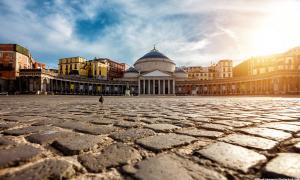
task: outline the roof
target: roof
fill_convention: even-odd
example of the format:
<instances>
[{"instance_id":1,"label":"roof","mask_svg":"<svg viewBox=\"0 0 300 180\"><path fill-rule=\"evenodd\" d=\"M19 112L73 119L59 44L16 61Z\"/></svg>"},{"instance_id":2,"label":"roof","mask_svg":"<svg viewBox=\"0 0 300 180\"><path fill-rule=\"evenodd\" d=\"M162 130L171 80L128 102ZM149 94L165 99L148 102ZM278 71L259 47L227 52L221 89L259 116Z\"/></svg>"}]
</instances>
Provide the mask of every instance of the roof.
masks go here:
<instances>
[{"instance_id":1,"label":"roof","mask_svg":"<svg viewBox=\"0 0 300 180\"><path fill-rule=\"evenodd\" d=\"M151 51L147 53L136 61L135 64L137 63L146 61L151 60L151 61L154 60L165 61L170 62L174 64L174 62L165 55L164 54L160 52L154 47Z\"/></svg>"},{"instance_id":2,"label":"roof","mask_svg":"<svg viewBox=\"0 0 300 180\"><path fill-rule=\"evenodd\" d=\"M140 59L153 58L160 58L169 59L169 58L160 52L154 47L152 50L140 58L139 57L139 61Z\"/></svg>"},{"instance_id":3,"label":"roof","mask_svg":"<svg viewBox=\"0 0 300 180\"><path fill-rule=\"evenodd\" d=\"M134 67L130 67L129 69L124 72L126 73L139 73Z\"/></svg>"}]
</instances>

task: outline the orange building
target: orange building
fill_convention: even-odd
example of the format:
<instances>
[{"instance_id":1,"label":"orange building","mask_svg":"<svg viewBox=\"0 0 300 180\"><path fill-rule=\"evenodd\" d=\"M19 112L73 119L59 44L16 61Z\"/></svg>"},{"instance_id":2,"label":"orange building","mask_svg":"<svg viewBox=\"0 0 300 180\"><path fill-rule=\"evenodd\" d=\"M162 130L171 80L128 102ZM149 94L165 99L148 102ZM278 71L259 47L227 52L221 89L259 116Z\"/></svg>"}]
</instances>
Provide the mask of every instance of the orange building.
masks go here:
<instances>
[{"instance_id":1,"label":"orange building","mask_svg":"<svg viewBox=\"0 0 300 180\"><path fill-rule=\"evenodd\" d=\"M45 69L45 64L36 62L32 57L29 50L26 48L17 44L0 44L0 91L9 91L14 89L15 85L15 81L19 76L20 69Z\"/></svg>"}]
</instances>

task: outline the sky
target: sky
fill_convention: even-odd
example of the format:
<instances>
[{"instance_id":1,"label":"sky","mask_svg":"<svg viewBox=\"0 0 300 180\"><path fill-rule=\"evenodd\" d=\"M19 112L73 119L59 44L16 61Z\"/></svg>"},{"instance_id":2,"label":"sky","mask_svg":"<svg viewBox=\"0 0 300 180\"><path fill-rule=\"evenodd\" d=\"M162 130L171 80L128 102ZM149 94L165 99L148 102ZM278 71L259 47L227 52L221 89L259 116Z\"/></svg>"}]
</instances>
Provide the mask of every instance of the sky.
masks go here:
<instances>
[{"instance_id":1,"label":"sky","mask_svg":"<svg viewBox=\"0 0 300 180\"><path fill-rule=\"evenodd\" d=\"M56 68L59 58L79 56L89 59L96 57L108 58L131 65L139 58L152 49L155 43L157 49L175 62L179 66L207 66L221 59L233 59L235 64L253 56L264 55L283 52L291 48L300 46L300 0L162 0L0 0L0 43L17 43L29 49L35 59L44 63L50 68Z\"/></svg>"}]
</instances>

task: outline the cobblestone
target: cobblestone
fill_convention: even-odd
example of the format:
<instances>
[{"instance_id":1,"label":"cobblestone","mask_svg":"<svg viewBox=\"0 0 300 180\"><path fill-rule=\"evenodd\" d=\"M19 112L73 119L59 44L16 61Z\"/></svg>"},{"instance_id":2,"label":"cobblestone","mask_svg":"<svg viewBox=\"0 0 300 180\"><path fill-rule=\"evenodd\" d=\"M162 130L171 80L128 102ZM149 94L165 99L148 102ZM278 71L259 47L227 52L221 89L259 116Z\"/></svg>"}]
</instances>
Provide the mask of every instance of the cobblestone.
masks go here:
<instances>
[{"instance_id":1,"label":"cobblestone","mask_svg":"<svg viewBox=\"0 0 300 180\"><path fill-rule=\"evenodd\" d=\"M255 97L105 97L105 103L100 105L96 96L41 96L0 96L0 179L147 179L234 179L283 178L299 178L300 126L300 102L298 98Z\"/></svg>"},{"instance_id":2,"label":"cobblestone","mask_svg":"<svg viewBox=\"0 0 300 180\"><path fill-rule=\"evenodd\" d=\"M192 142L198 140L195 138L190 136L173 134L165 134L167 135L162 135L146 137L141 139L136 140L138 141L136 142L144 147L154 151L160 151L168 149L182 145L188 144Z\"/></svg>"},{"instance_id":3,"label":"cobblestone","mask_svg":"<svg viewBox=\"0 0 300 180\"><path fill-rule=\"evenodd\" d=\"M21 145L7 149L0 149L0 168L6 167L19 165L20 164L31 160L35 158L40 155L41 155L42 151L39 149L29 145Z\"/></svg>"},{"instance_id":4,"label":"cobblestone","mask_svg":"<svg viewBox=\"0 0 300 180\"><path fill-rule=\"evenodd\" d=\"M75 173L75 168L74 170L73 165L65 161L61 160L48 159L25 168L20 170L13 173L8 173L2 176L0 176L0 179L13 180L18 180L31 179L35 180L44 179L63 179L72 177Z\"/></svg>"},{"instance_id":5,"label":"cobblestone","mask_svg":"<svg viewBox=\"0 0 300 180\"><path fill-rule=\"evenodd\" d=\"M130 163L130 162L139 160L142 158L141 157L138 151L131 147L127 145L121 143L117 143L109 146L100 154L99 155L87 154L79 156L79 161L92 172L100 172L105 168L113 167Z\"/></svg>"},{"instance_id":6,"label":"cobblestone","mask_svg":"<svg viewBox=\"0 0 300 180\"><path fill-rule=\"evenodd\" d=\"M168 124L149 124L151 125L147 125L144 127L149 128L155 131L160 132L170 132L175 129L179 129L180 127L174 125Z\"/></svg>"},{"instance_id":7,"label":"cobblestone","mask_svg":"<svg viewBox=\"0 0 300 180\"><path fill-rule=\"evenodd\" d=\"M259 137L250 136L246 135L232 134L220 139L218 139L229 143L236 144L242 146L259 149L262 150L269 150L274 148L278 143L278 142L271 140Z\"/></svg>"},{"instance_id":8,"label":"cobblestone","mask_svg":"<svg viewBox=\"0 0 300 180\"><path fill-rule=\"evenodd\" d=\"M250 134L267 138L272 139L277 141L281 141L289 138L293 136L290 133L284 132L280 130L271 129L267 128L247 128L245 129L241 129L241 131L246 133Z\"/></svg>"},{"instance_id":9,"label":"cobblestone","mask_svg":"<svg viewBox=\"0 0 300 180\"><path fill-rule=\"evenodd\" d=\"M214 131L205 130L201 129L192 128L188 128L186 129L182 129L175 131L177 133L191 136L198 137L203 137L216 138L222 136L223 134L222 132Z\"/></svg>"},{"instance_id":10,"label":"cobblestone","mask_svg":"<svg viewBox=\"0 0 300 180\"><path fill-rule=\"evenodd\" d=\"M26 137L27 140L33 143L41 144L42 145L46 144L50 144L54 141L64 137L71 136L71 133L67 132L63 132L56 130L49 130L44 132L36 133L32 134Z\"/></svg>"},{"instance_id":11,"label":"cobblestone","mask_svg":"<svg viewBox=\"0 0 300 180\"><path fill-rule=\"evenodd\" d=\"M273 159L266 165L264 174L265 174L266 177L277 178L279 177L284 178L293 178L300 179L300 170L299 172L300 166L300 154L290 153L282 153Z\"/></svg>"},{"instance_id":12,"label":"cobblestone","mask_svg":"<svg viewBox=\"0 0 300 180\"><path fill-rule=\"evenodd\" d=\"M110 137L116 140L122 141L123 142L134 141L141 138L149 136L155 135L155 132L149 129L128 129L128 130L117 132L112 134Z\"/></svg>"},{"instance_id":13,"label":"cobblestone","mask_svg":"<svg viewBox=\"0 0 300 180\"><path fill-rule=\"evenodd\" d=\"M186 179L184 180L201 179L208 179L212 180L216 179L221 180L225 180L226 178L220 174L212 170L210 170L202 166L200 166L193 162L186 159L181 158L173 154L163 154L157 156L138 163L135 170L134 175L137 179L152 180L162 180L160 179L169 180L179 180Z\"/></svg>"},{"instance_id":14,"label":"cobblestone","mask_svg":"<svg viewBox=\"0 0 300 180\"><path fill-rule=\"evenodd\" d=\"M61 139L59 139L53 142L53 146L62 152L63 154L68 155L73 155L78 154L82 152L90 150L97 147L97 145L104 142L105 141L102 137L90 135L74 135Z\"/></svg>"},{"instance_id":15,"label":"cobblestone","mask_svg":"<svg viewBox=\"0 0 300 180\"><path fill-rule=\"evenodd\" d=\"M47 126L28 126L30 127L19 128L10 130L6 130L2 133L8 135L12 135L16 136L21 135L33 133L47 130L53 129L53 127Z\"/></svg>"},{"instance_id":16,"label":"cobblestone","mask_svg":"<svg viewBox=\"0 0 300 180\"><path fill-rule=\"evenodd\" d=\"M266 157L253 151L247 149L242 147L229 144L221 142L217 142L217 143L212 144L199 151L198 152L198 153L207 158L217 162L223 165L223 166L238 170L240 170L245 173L247 173L251 167L264 162L267 160Z\"/></svg>"}]
</instances>

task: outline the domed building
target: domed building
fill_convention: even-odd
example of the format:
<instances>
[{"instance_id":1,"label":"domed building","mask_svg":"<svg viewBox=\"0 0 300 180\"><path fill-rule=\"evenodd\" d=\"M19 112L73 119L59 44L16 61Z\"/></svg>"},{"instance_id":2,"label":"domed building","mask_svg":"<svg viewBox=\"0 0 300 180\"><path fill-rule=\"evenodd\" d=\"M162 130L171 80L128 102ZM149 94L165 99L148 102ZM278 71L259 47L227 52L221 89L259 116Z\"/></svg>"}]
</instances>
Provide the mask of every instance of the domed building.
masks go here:
<instances>
[{"instance_id":1,"label":"domed building","mask_svg":"<svg viewBox=\"0 0 300 180\"><path fill-rule=\"evenodd\" d=\"M152 50L140 58L134 63L134 67L129 68L124 74L124 79L131 81L137 81L138 85L138 95L175 95L175 87L176 79L180 79L187 78L187 74L181 69L176 68L176 64L172 60L162 53L160 52L154 47Z\"/></svg>"}]
</instances>

